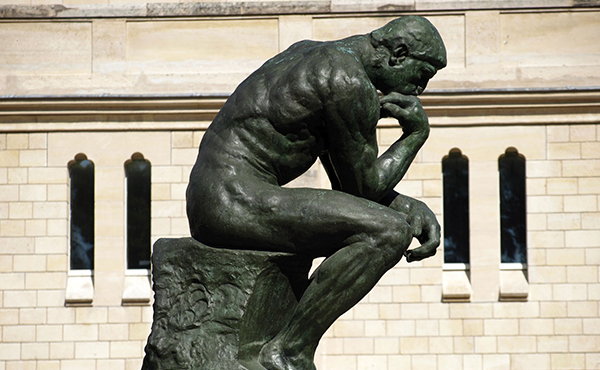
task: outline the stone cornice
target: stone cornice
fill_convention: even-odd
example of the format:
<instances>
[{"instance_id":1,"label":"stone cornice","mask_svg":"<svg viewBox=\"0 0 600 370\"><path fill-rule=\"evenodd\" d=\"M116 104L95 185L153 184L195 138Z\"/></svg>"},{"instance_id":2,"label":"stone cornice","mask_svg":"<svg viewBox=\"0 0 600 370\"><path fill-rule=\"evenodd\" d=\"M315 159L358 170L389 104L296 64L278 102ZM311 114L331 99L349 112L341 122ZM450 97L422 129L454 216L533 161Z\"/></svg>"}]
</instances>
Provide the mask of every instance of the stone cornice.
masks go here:
<instances>
[{"instance_id":1,"label":"stone cornice","mask_svg":"<svg viewBox=\"0 0 600 370\"><path fill-rule=\"evenodd\" d=\"M0 132L103 131L146 130L205 130L226 100L226 95L208 96L154 96L8 97L0 98ZM421 98L432 127L489 126L510 125L600 124L600 89L572 90L456 91L439 91L423 94ZM380 127L396 126L395 121L381 120Z\"/></svg>"},{"instance_id":2,"label":"stone cornice","mask_svg":"<svg viewBox=\"0 0 600 370\"><path fill-rule=\"evenodd\" d=\"M422 101L433 127L448 126L482 126L515 125L577 124L600 123L600 89L580 89L578 90L520 90L456 92L442 92L423 95Z\"/></svg>"},{"instance_id":3,"label":"stone cornice","mask_svg":"<svg viewBox=\"0 0 600 370\"><path fill-rule=\"evenodd\" d=\"M239 16L255 16L301 14L323 15L353 13L374 13L425 12L479 10L541 10L570 8L570 9L600 7L600 0L533 0L529 1L517 0L457 0L453 1L437 0L396 0L392 2L381 0L370 1L366 0L351 1L345 0L318 0L316 1L256 1L234 2L157 3L151 2L143 4L123 4L65 5L60 4L48 5L0 5L0 19L74 19L97 18L143 18L188 17Z\"/></svg>"}]
</instances>

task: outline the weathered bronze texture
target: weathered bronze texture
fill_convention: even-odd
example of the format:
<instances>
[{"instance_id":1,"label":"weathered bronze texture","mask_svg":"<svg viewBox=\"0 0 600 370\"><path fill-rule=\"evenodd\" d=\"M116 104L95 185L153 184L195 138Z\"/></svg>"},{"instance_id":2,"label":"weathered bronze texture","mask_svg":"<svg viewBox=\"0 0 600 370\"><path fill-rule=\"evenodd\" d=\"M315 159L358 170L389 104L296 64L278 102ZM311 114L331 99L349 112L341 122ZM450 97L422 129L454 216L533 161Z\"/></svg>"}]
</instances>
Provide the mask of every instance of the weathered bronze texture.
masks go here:
<instances>
[{"instance_id":1,"label":"weathered bronze texture","mask_svg":"<svg viewBox=\"0 0 600 370\"><path fill-rule=\"evenodd\" d=\"M289 308L289 289L280 290L286 294L270 297L285 302L287 312L275 331L266 330L253 354L244 353L246 368L274 370L315 370L314 354L321 337L337 318L360 301L389 269L396 265L404 255L409 262L433 256L440 241L440 227L433 213L424 203L393 191L429 135L429 123L418 96L438 70L446 66L446 51L439 33L425 18L409 16L397 19L370 33L330 42L301 41L268 61L241 83L224 105L204 135L187 191L187 213L193 238L209 248L223 251L223 256L242 250L254 253L283 253L301 266L316 257L327 257L305 284L292 283L297 301ZM330 179L333 190L281 187L308 170L317 160L321 161ZM396 118L404 134L379 157L376 137L376 124L383 117ZM412 238L417 238L422 246L408 251ZM239 263L236 268L243 270L249 268ZM159 289L176 289L160 284ZM243 309L263 309L257 305ZM153 335L158 325L156 314ZM166 332L161 340L170 340ZM240 332L239 337L253 334ZM163 369L187 368L172 366Z\"/></svg>"}]
</instances>

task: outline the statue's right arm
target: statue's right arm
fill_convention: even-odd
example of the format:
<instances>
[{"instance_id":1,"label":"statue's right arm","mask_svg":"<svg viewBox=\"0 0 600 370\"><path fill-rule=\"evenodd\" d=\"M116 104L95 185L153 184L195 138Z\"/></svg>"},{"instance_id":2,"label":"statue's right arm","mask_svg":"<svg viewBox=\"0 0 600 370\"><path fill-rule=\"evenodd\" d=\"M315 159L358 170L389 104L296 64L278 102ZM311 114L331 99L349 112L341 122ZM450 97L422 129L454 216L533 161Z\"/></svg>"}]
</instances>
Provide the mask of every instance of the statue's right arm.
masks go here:
<instances>
[{"instance_id":1,"label":"statue's right arm","mask_svg":"<svg viewBox=\"0 0 600 370\"><path fill-rule=\"evenodd\" d=\"M358 196L378 202L392 191L405 174L417 153L428 137L429 129L427 118L417 97L393 93L380 99L370 81L353 76L339 79L329 98L333 101L328 106L326 122L327 126L329 157L343 191ZM403 129L404 134L379 157L376 137L376 127L381 114L397 118Z\"/></svg>"},{"instance_id":2,"label":"statue's right arm","mask_svg":"<svg viewBox=\"0 0 600 370\"><path fill-rule=\"evenodd\" d=\"M434 255L440 243L441 239L440 226L434 214L425 203L407 196L391 191L384 199L382 203L407 215L407 220L411 227L413 234L421 243L420 247L405 252L407 262L418 261ZM398 119L399 123L403 129L403 135L396 143L412 136L424 141L429 133L429 123L419 99L415 96L407 96L396 93L392 93L381 98L382 115ZM414 147L418 151L422 144Z\"/></svg>"},{"instance_id":3,"label":"statue's right arm","mask_svg":"<svg viewBox=\"0 0 600 370\"><path fill-rule=\"evenodd\" d=\"M327 120L329 150L321 159L335 190L338 185L342 191L385 204L405 215L414 235L422 246L406 252L407 261L416 261L434 255L440 242L440 227L432 211L422 202L396 193L393 189L402 178L429 134L429 123L417 96L407 96L395 93L379 98L375 92L370 95L367 91L361 90L362 84L347 86L340 92L340 96L332 95L336 104L330 105ZM378 157L377 152L376 125L381 115L396 118L403 129L403 135L384 153Z\"/></svg>"}]
</instances>

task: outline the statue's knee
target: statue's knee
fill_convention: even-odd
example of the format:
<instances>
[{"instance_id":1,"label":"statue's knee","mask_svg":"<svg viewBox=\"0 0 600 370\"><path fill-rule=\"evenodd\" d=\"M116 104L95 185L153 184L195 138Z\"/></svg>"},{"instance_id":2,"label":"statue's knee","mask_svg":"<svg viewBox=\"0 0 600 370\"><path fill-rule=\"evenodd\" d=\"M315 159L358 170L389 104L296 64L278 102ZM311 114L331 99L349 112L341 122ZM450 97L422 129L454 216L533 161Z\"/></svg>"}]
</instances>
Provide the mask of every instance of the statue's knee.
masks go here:
<instances>
[{"instance_id":1,"label":"statue's knee","mask_svg":"<svg viewBox=\"0 0 600 370\"><path fill-rule=\"evenodd\" d=\"M376 247L381 256L395 264L400 260L404 253L408 248L412 240L412 236L409 225L403 220L397 219L382 223L382 228L377 232L376 239L377 240Z\"/></svg>"}]
</instances>

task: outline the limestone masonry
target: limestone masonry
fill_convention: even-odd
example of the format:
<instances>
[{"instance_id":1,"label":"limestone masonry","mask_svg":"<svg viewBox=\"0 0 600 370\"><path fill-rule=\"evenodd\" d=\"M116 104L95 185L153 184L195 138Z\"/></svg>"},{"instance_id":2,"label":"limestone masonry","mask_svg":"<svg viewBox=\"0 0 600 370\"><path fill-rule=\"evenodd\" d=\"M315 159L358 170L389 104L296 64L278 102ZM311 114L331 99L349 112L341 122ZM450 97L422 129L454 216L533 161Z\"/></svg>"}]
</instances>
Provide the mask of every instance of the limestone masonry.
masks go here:
<instances>
[{"instance_id":1,"label":"limestone masonry","mask_svg":"<svg viewBox=\"0 0 600 370\"><path fill-rule=\"evenodd\" d=\"M126 180L124 165L137 152L151 164L151 239L190 237L185 211L185 189L203 132L236 85L269 58L301 39L329 40L370 31L403 14L425 15L439 30L448 50L448 67L440 71L421 98L432 127L430 137L397 190L426 202L444 223L442 160L456 147L468 159L470 264L444 264L443 244L435 257L410 265L401 260L362 302L337 321L323 339L316 355L318 370L489 369L600 369L600 23L600 3L596 1L472 1L363 1L174 3L0 0L0 370L140 370L153 315L149 271L127 269ZM501 263L498 159L512 146L526 159L527 262L522 265ZM94 164L94 270L70 270L70 190L69 164L81 152ZM381 152L402 134L395 122L382 119L377 131ZM316 166L290 186L327 187L329 182L322 167Z\"/></svg>"}]
</instances>

